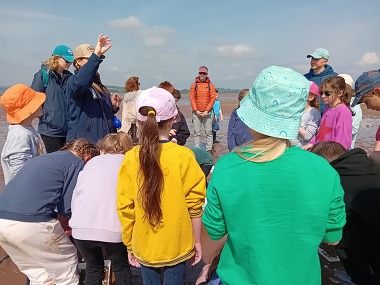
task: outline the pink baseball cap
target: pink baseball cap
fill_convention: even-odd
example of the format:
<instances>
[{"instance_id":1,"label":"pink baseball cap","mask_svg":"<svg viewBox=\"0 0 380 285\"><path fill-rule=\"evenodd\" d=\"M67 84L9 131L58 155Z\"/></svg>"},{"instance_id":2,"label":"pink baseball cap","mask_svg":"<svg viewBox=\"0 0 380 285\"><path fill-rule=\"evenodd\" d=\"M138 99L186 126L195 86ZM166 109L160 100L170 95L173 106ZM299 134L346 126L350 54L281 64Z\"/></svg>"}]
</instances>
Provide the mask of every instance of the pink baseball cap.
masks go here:
<instances>
[{"instance_id":1,"label":"pink baseball cap","mask_svg":"<svg viewBox=\"0 0 380 285\"><path fill-rule=\"evenodd\" d=\"M156 121L158 122L171 119L176 118L178 114L178 110L176 106L175 100L172 94L167 91L167 90L160 88L154 86L154 87L147 89L142 92L138 96L136 100L136 108L137 120L142 121L146 121L148 117L143 115L139 112L142 107L151 107L155 109L155 113Z\"/></svg>"},{"instance_id":2,"label":"pink baseball cap","mask_svg":"<svg viewBox=\"0 0 380 285\"><path fill-rule=\"evenodd\" d=\"M202 72L208 74L208 68L206 66L202 66L199 68L199 72Z\"/></svg>"},{"instance_id":3,"label":"pink baseball cap","mask_svg":"<svg viewBox=\"0 0 380 285\"><path fill-rule=\"evenodd\" d=\"M320 96L320 93L319 88L317 84L311 81L311 86L310 84L309 92L317 96Z\"/></svg>"}]
</instances>

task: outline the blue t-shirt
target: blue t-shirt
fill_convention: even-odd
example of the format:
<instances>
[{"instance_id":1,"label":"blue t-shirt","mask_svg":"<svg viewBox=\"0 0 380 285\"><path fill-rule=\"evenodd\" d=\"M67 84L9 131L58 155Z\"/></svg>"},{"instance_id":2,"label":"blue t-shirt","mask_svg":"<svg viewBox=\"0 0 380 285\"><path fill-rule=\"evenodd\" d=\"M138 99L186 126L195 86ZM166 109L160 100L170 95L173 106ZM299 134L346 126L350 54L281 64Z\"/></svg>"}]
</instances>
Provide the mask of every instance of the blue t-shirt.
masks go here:
<instances>
[{"instance_id":1,"label":"blue t-shirt","mask_svg":"<svg viewBox=\"0 0 380 285\"><path fill-rule=\"evenodd\" d=\"M220 101L217 99L216 99L213 106L213 111L215 116L219 118L220 114L220 110L221 106Z\"/></svg>"}]
</instances>

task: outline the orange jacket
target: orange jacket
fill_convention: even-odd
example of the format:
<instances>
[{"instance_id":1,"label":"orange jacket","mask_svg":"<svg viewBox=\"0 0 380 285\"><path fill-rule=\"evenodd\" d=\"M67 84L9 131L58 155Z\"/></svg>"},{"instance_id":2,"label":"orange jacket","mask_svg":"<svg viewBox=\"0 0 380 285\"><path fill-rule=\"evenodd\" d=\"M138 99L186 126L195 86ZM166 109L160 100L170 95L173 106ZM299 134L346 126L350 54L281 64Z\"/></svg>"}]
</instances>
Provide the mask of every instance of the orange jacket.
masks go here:
<instances>
[{"instance_id":1,"label":"orange jacket","mask_svg":"<svg viewBox=\"0 0 380 285\"><path fill-rule=\"evenodd\" d=\"M213 83L211 83L209 77L206 78L206 81L202 82L200 81L199 77L196 77L195 82L193 82L190 88L190 100L193 111L211 111L216 98L216 91Z\"/></svg>"}]
</instances>

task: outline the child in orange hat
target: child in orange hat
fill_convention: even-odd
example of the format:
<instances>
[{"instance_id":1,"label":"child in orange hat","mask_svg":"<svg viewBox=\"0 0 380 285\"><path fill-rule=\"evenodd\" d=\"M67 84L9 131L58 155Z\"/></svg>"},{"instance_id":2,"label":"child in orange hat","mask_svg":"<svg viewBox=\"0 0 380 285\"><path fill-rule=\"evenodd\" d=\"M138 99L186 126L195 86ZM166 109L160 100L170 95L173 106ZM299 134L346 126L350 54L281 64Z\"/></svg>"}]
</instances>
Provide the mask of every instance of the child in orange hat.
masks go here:
<instances>
[{"instance_id":1,"label":"child in orange hat","mask_svg":"<svg viewBox=\"0 0 380 285\"><path fill-rule=\"evenodd\" d=\"M44 93L36 92L29 87L23 84L16 84L5 91L0 100L0 104L3 106L7 113L7 121L10 123L7 136L1 155L1 163L4 175L5 183L6 184L11 180L21 167L25 164L27 160L42 153L42 147L39 141L38 135L32 124L33 119L42 116L42 105L47 97Z\"/></svg>"}]
</instances>

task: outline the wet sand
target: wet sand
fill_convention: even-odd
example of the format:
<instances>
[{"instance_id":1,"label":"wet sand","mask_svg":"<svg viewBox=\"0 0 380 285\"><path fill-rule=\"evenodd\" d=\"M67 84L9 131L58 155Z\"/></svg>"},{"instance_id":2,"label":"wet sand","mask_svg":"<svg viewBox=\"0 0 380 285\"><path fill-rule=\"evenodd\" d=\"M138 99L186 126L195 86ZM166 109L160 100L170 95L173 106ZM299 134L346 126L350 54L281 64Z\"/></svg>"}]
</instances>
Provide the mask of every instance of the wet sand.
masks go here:
<instances>
[{"instance_id":1,"label":"wet sand","mask_svg":"<svg viewBox=\"0 0 380 285\"><path fill-rule=\"evenodd\" d=\"M216 162L219 157L228 152L227 145L227 131L229 115L237 105L237 94L220 94L221 107L224 115L224 119L220 124L220 131L217 132L217 139L221 142L214 145L214 159ZM371 111L362 106L363 110L363 119L357 140L356 146L365 149L370 154L373 150L375 143L375 133L380 122L379 118L380 112ZM25 277L17 268L0 246L0 285L18 285L25 284ZM186 284L192 284L199 272L203 264L210 262L213 254L222 241L212 241L208 236L204 228L202 230L202 241L203 259L201 263L193 268L188 268L186 272ZM344 282L342 277L337 275L342 269L340 262L334 263L329 263L322 256L321 261L323 283L325 285L334 284L349 284ZM187 94L183 96L178 105L180 109L183 113L187 120L190 131L192 134L191 109ZM2 149L6 137L8 125L5 119L5 113L1 107L0 114L0 149ZM4 187L4 182L2 170L0 171L0 192ZM187 142L188 147L193 145L193 139L191 135ZM205 142L205 137L202 137L202 141ZM122 114L118 114L119 119Z\"/></svg>"}]
</instances>

